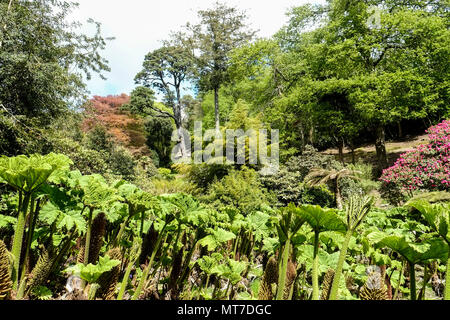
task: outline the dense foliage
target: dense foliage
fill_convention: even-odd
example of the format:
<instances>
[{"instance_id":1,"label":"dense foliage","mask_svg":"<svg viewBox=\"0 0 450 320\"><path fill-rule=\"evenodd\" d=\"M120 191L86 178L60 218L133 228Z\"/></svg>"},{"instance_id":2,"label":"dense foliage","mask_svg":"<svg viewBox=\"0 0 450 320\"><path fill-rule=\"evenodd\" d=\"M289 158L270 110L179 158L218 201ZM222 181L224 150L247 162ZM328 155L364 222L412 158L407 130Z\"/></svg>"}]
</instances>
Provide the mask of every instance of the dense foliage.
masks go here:
<instances>
[{"instance_id":1,"label":"dense foliage","mask_svg":"<svg viewBox=\"0 0 450 320\"><path fill-rule=\"evenodd\" d=\"M81 34L75 26L65 22L75 4L69 1L0 1L0 299L113 300L274 300L405 300L450 299L450 209L449 32L448 1L367 1L330 0L319 4L294 7L287 12L288 21L273 37L258 40L246 24L246 13L221 3L198 12L200 21L171 34L162 45L144 56L141 71L135 76L136 87L132 93L87 99L83 77L109 70L99 52L106 45L98 23L95 36ZM173 163L173 146L181 146L176 156L187 157L191 151L182 134L192 135L200 122L202 136L209 129L223 135L228 130L257 130L258 146L262 145L260 130L279 129L280 168L272 175L266 175L261 164L249 163L251 145L245 141L242 151L246 163ZM225 139L203 139L199 145L226 148ZM195 97L182 94L188 83L196 83ZM275 150L274 140L260 149ZM206 158L207 149L196 154ZM223 158L214 152L214 160Z\"/></svg>"}]
</instances>

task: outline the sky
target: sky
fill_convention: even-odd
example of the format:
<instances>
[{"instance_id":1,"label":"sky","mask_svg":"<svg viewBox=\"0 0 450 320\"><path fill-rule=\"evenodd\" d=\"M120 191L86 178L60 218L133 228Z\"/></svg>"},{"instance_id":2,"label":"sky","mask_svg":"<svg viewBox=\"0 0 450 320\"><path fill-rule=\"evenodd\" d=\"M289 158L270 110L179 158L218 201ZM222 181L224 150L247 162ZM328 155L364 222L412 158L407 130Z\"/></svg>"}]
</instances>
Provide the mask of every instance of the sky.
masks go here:
<instances>
[{"instance_id":1,"label":"sky","mask_svg":"<svg viewBox=\"0 0 450 320\"><path fill-rule=\"evenodd\" d=\"M93 76L91 80L86 82L91 95L114 95L123 93L130 94L135 86L133 78L140 71L144 58L147 53L160 47L161 41L167 39L170 32L179 30L188 22L197 23L197 10L211 8L215 0L164 0L160 1L148 0L129 0L125 1L113 0L77 0L79 6L72 14L73 19L85 23L89 17L102 24L102 33L104 37L115 37L115 40L109 41L105 50L101 52L102 56L108 60L111 71L104 74L108 80L103 80L97 76ZM287 21L286 13L289 8L311 2L319 2L312 0L221 0L227 4L246 11L248 18L248 22L252 29L259 30L258 37L270 37L280 29ZM86 25L82 30L91 35L94 30Z\"/></svg>"}]
</instances>

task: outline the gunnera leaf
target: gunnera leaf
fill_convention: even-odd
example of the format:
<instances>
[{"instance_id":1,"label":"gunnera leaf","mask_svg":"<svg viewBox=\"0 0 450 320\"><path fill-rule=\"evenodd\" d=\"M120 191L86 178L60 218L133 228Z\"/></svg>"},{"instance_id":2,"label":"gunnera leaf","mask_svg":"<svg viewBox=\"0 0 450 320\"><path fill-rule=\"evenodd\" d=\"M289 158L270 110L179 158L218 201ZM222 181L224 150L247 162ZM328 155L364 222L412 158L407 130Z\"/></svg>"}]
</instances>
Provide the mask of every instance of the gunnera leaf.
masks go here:
<instances>
[{"instance_id":1,"label":"gunnera leaf","mask_svg":"<svg viewBox=\"0 0 450 320\"><path fill-rule=\"evenodd\" d=\"M9 268L10 264L8 256L8 252L6 246L3 241L0 240L0 300L2 300L7 299L12 288L13 284L11 280L11 276L9 271L10 267Z\"/></svg>"}]
</instances>

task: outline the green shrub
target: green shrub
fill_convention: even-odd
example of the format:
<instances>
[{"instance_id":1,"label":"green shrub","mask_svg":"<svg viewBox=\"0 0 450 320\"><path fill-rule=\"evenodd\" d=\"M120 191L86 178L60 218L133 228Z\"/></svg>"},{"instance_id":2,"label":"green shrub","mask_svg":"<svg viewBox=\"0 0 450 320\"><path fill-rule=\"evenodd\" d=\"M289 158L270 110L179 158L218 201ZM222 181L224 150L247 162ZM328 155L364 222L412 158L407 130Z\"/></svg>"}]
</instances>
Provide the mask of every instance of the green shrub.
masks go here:
<instances>
[{"instance_id":1,"label":"green shrub","mask_svg":"<svg viewBox=\"0 0 450 320\"><path fill-rule=\"evenodd\" d=\"M226 176L231 168L232 167L228 165L218 164L204 164L188 164L190 165L182 164L178 164L173 166L179 173L185 176L192 183L193 183L205 191L211 183L216 180L219 180Z\"/></svg>"},{"instance_id":2,"label":"green shrub","mask_svg":"<svg viewBox=\"0 0 450 320\"><path fill-rule=\"evenodd\" d=\"M275 202L276 200L275 196L267 191L262 185L257 172L244 166L243 166L241 170L232 169L225 177L212 183L207 194L203 200L218 208L229 206L235 206L244 216L250 213L261 209L264 204L269 204Z\"/></svg>"},{"instance_id":3,"label":"green shrub","mask_svg":"<svg viewBox=\"0 0 450 320\"><path fill-rule=\"evenodd\" d=\"M65 155L72 159L74 163L73 166L74 169L78 169L81 173L87 175L96 173L103 174L107 172L108 168L108 164L106 160L107 156L106 152L99 151L92 149L87 148L79 142L73 140L69 138L58 138L53 140L53 148L54 152L60 153Z\"/></svg>"},{"instance_id":4,"label":"green shrub","mask_svg":"<svg viewBox=\"0 0 450 320\"><path fill-rule=\"evenodd\" d=\"M298 205L302 203L309 204L318 204L327 207L331 206L334 202L332 194L325 186L309 187L302 183L304 179L313 168L328 168L336 166L337 162L333 160L333 157L320 154L317 150L310 146L306 146L302 155L292 157L285 165L281 167L277 174L269 176L264 176L261 178L264 186L270 190L274 190L280 206L285 206L292 202Z\"/></svg>"},{"instance_id":5,"label":"green shrub","mask_svg":"<svg viewBox=\"0 0 450 320\"><path fill-rule=\"evenodd\" d=\"M108 160L109 166L113 174L119 175L126 179L133 179L135 173L135 169L136 163L132 154L125 148L120 146L116 146L111 152Z\"/></svg>"},{"instance_id":6,"label":"green shrub","mask_svg":"<svg viewBox=\"0 0 450 320\"><path fill-rule=\"evenodd\" d=\"M157 170L159 178L160 178L168 180L172 180L176 177L175 176L170 169L166 168L158 168Z\"/></svg>"},{"instance_id":7,"label":"green shrub","mask_svg":"<svg viewBox=\"0 0 450 320\"><path fill-rule=\"evenodd\" d=\"M285 166L289 172L297 172L299 175L299 182L302 182L311 170L315 168L329 168L334 167L337 163L332 156L324 155L318 152L313 146L307 145L301 155L292 157L287 161Z\"/></svg>"},{"instance_id":8,"label":"green shrub","mask_svg":"<svg viewBox=\"0 0 450 320\"><path fill-rule=\"evenodd\" d=\"M103 151L107 152L111 152L113 148L113 144L112 135L108 133L105 127L100 125L97 125L87 133L85 137L85 145L89 148L100 152Z\"/></svg>"},{"instance_id":9,"label":"green shrub","mask_svg":"<svg viewBox=\"0 0 450 320\"><path fill-rule=\"evenodd\" d=\"M333 207L335 202L334 195L327 187L323 185L311 187L306 185L300 184L303 189L301 195L300 202L304 204L311 204L318 205L322 207L329 207L327 208Z\"/></svg>"},{"instance_id":10,"label":"green shrub","mask_svg":"<svg viewBox=\"0 0 450 320\"><path fill-rule=\"evenodd\" d=\"M178 179L170 180L158 178L154 177L147 185L145 190L155 195L169 194L182 193L192 194L194 195L198 193L196 186L189 182L183 179Z\"/></svg>"}]
</instances>

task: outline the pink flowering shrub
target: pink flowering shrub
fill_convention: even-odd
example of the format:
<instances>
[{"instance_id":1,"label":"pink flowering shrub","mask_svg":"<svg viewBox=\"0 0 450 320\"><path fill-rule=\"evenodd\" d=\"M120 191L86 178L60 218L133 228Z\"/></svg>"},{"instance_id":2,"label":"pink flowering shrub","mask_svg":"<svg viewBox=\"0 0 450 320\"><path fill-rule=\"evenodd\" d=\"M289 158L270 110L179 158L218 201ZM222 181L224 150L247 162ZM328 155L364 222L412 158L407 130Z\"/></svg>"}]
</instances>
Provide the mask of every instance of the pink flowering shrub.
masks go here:
<instances>
[{"instance_id":1,"label":"pink flowering shrub","mask_svg":"<svg viewBox=\"0 0 450 320\"><path fill-rule=\"evenodd\" d=\"M384 196L392 202L397 203L405 198L412 195L414 191L420 190L429 191L450 190L450 120L446 120L441 123L428 129L427 132L430 140L429 144L419 146L412 150L402 154L393 166L384 170L380 179L382 183L381 190Z\"/></svg>"}]
</instances>

